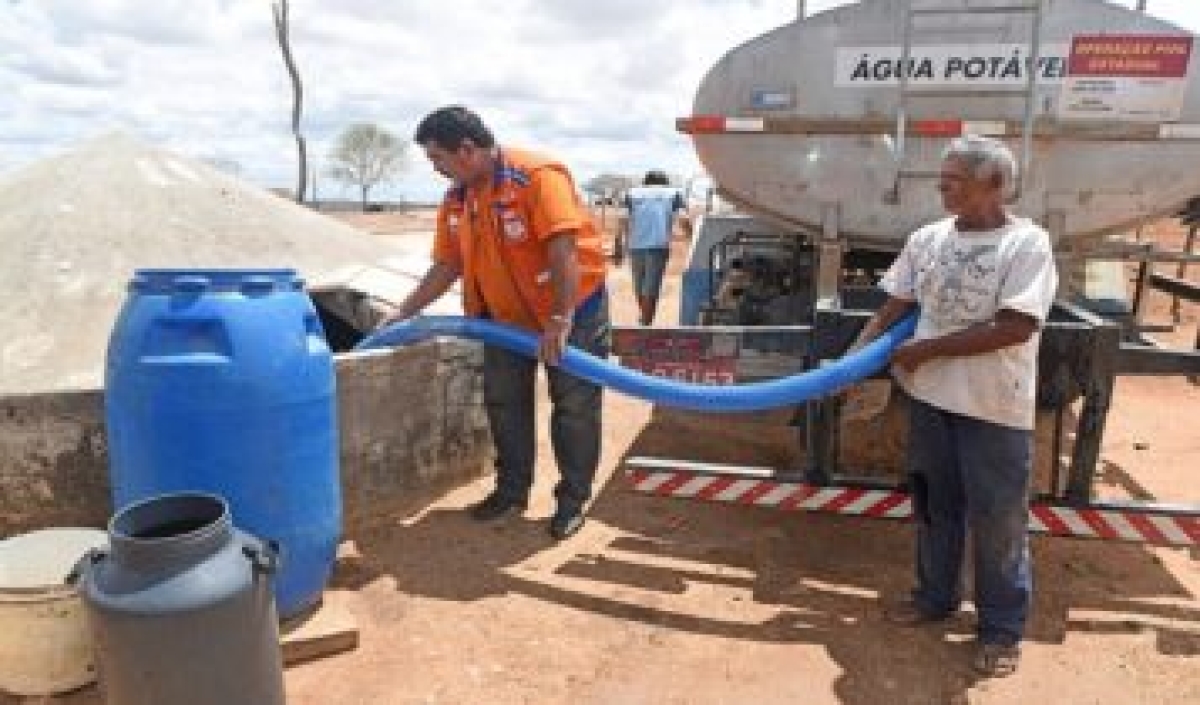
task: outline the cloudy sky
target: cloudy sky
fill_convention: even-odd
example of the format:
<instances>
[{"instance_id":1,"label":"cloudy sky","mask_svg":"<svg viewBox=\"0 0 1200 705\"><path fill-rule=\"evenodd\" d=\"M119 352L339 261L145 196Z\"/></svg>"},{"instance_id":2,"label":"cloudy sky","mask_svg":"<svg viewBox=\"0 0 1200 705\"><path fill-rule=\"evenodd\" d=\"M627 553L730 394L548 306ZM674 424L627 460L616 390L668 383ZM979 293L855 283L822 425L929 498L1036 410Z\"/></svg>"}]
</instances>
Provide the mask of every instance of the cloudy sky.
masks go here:
<instances>
[{"instance_id":1,"label":"cloudy sky","mask_svg":"<svg viewBox=\"0 0 1200 705\"><path fill-rule=\"evenodd\" d=\"M794 18L796 0L454 0L292 0L292 45L305 85L304 128L315 168L321 169L336 135L349 123L370 120L407 139L422 114L439 105L457 102L477 107L502 140L550 150L564 158L582 179L606 170L634 174L654 165L682 175L698 171L688 140L674 131L674 118L688 113L694 91L705 71L731 47ZM190 156L236 163L244 177L266 186L292 185L295 155L290 135L290 86L274 37L269 0L0 0L0 175L97 133L117 127ZM397 191L411 198L428 198L442 189L416 149ZM1200 0L1148 0L1150 11L1200 33ZM317 187L321 197L351 195L322 178ZM840 0L808 0L809 13L844 3Z\"/></svg>"}]
</instances>

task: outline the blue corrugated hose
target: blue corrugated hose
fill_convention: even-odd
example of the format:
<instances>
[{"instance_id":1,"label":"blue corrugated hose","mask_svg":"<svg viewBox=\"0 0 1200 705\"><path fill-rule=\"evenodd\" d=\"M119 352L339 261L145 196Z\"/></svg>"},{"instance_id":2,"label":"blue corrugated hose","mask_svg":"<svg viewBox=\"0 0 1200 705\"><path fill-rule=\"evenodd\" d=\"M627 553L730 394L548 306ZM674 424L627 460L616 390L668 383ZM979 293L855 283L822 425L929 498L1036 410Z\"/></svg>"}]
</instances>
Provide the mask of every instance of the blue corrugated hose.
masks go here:
<instances>
[{"instance_id":1,"label":"blue corrugated hose","mask_svg":"<svg viewBox=\"0 0 1200 705\"><path fill-rule=\"evenodd\" d=\"M825 366L802 373L774 380L738 385L714 386L682 382L646 374L597 357L573 347L567 348L560 365L572 374L631 396L670 407L709 412L748 412L795 405L833 392L869 377L886 366L894 349L914 333L917 317L913 312L897 323L870 344ZM356 346L356 350L407 345L433 337L444 336L474 339L531 357L537 356L538 338L526 331L487 320L450 316L424 316L391 325L370 335Z\"/></svg>"}]
</instances>

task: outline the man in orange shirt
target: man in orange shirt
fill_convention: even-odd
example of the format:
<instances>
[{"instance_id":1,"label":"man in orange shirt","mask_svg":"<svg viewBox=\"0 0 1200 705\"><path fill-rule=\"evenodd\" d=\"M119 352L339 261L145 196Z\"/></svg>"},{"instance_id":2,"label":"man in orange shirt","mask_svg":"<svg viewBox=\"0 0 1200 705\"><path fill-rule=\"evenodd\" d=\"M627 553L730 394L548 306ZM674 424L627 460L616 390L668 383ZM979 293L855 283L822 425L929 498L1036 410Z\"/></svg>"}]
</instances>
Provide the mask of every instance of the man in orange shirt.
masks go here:
<instances>
[{"instance_id":1,"label":"man in orange shirt","mask_svg":"<svg viewBox=\"0 0 1200 705\"><path fill-rule=\"evenodd\" d=\"M599 234L577 195L568 169L554 159L523 150L499 146L479 116L464 107L452 106L434 111L422 120L414 136L437 171L454 182L439 208L431 269L404 302L384 319L382 326L414 316L461 278L466 315L487 318L535 332L539 337L539 359L545 363L553 405L551 436L561 480L555 491L557 506L548 529L559 540L569 537L583 525L583 508L589 497L599 457L601 421L601 388L556 367L568 343L601 357L607 356L611 337L605 281L605 262ZM485 405L497 452L497 482L493 493L470 509L473 518L490 521L527 506L536 457L535 377L538 362L494 346L486 346L484 364Z\"/></svg>"}]
</instances>

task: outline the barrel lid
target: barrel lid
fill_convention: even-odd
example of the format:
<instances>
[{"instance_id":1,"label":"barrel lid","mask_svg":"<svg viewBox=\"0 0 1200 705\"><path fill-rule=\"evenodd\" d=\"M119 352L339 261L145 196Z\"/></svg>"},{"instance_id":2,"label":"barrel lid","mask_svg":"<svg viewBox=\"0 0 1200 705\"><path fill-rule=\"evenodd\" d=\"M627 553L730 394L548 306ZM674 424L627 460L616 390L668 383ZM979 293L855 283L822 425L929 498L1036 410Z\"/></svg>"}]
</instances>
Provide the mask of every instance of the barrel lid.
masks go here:
<instances>
[{"instance_id":1,"label":"barrel lid","mask_svg":"<svg viewBox=\"0 0 1200 705\"><path fill-rule=\"evenodd\" d=\"M76 564L89 550L106 545L108 538L106 531L87 528L51 528L14 536L0 541L0 594L7 591L22 592L40 589L50 589L63 586Z\"/></svg>"},{"instance_id":2,"label":"barrel lid","mask_svg":"<svg viewBox=\"0 0 1200 705\"><path fill-rule=\"evenodd\" d=\"M285 291L302 288L303 284L294 268L226 269L203 268L187 269L149 269L137 269L130 284L130 290L139 293L201 293L245 289L251 291L267 292L276 290Z\"/></svg>"}]
</instances>

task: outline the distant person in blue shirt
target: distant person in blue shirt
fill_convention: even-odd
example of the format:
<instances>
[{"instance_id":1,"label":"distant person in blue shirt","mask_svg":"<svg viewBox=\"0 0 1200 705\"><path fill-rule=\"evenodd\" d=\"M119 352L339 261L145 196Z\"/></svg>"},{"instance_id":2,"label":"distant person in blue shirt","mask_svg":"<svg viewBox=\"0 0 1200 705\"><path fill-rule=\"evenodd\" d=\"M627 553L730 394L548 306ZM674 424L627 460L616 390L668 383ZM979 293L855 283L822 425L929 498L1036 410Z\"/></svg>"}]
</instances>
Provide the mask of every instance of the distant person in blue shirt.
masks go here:
<instances>
[{"instance_id":1,"label":"distant person in blue shirt","mask_svg":"<svg viewBox=\"0 0 1200 705\"><path fill-rule=\"evenodd\" d=\"M634 288L639 303L641 325L649 325L653 322L668 257L675 214L684 208L684 201L679 191L671 186L665 172L651 169L644 177L643 185L631 188L625 197L624 206L628 210L627 229L627 242L631 263Z\"/></svg>"}]
</instances>

